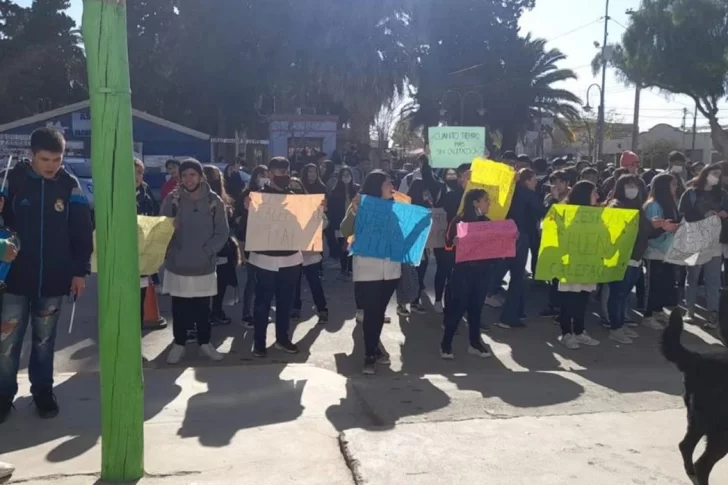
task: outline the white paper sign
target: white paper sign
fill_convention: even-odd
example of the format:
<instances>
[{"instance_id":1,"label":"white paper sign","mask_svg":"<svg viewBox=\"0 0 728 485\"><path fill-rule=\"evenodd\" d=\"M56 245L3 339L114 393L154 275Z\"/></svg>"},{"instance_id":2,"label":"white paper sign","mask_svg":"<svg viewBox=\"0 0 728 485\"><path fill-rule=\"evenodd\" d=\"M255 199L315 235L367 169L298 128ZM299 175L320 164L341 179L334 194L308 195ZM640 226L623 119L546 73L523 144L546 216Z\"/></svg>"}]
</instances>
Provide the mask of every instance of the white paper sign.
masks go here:
<instances>
[{"instance_id":1,"label":"white paper sign","mask_svg":"<svg viewBox=\"0 0 728 485\"><path fill-rule=\"evenodd\" d=\"M714 258L721 255L720 235L721 231L721 219L717 216L712 216L701 221L681 224L674 237L673 242L665 257L665 262L683 266L700 266Z\"/></svg>"}]
</instances>

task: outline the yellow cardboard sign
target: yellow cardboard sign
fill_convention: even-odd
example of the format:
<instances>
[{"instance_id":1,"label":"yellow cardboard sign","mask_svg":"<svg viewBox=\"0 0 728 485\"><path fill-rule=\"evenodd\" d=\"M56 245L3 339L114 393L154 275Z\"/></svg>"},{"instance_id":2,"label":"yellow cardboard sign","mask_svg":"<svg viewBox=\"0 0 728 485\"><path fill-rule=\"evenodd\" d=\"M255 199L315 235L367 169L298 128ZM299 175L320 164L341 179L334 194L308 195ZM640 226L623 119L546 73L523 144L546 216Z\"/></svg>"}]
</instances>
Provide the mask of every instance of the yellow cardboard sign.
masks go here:
<instances>
[{"instance_id":1,"label":"yellow cardboard sign","mask_svg":"<svg viewBox=\"0 0 728 485\"><path fill-rule=\"evenodd\" d=\"M509 210L515 190L516 178L516 173L513 168L505 164L481 158L476 158L473 162L471 168L471 177L465 188L465 193L474 189L482 189L489 193L491 203L489 213L486 215L492 220L505 220ZM459 213L463 212L464 196L460 206Z\"/></svg>"}]
</instances>

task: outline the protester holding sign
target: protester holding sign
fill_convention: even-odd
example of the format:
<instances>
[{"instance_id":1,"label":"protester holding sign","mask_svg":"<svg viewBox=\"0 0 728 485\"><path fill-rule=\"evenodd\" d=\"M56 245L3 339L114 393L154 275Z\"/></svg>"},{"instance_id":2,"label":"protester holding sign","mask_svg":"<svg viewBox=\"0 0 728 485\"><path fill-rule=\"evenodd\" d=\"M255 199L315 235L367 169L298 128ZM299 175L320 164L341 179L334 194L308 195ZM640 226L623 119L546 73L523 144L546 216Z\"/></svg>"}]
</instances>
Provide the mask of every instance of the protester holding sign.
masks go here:
<instances>
[{"instance_id":1,"label":"protester holding sign","mask_svg":"<svg viewBox=\"0 0 728 485\"><path fill-rule=\"evenodd\" d=\"M448 360L454 359L452 344L460 320L467 314L469 329L469 353L484 358L492 356L490 348L482 341L480 330L482 310L488 287L488 270L491 265L491 260L475 260L456 263L454 267L451 282L451 294L448 308L444 318L444 333L440 348L442 358ZM463 223L485 222L489 221L486 215L490 207L490 198L487 192L481 189L475 189L466 193L463 215L455 218L450 225L446 241L448 250L454 253L456 260L458 251L457 232L458 224Z\"/></svg>"},{"instance_id":2,"label":"protester holding sign","mask_svg":"<svg viewBox=\"0 0 728 485\"><path fill-rule=\"evenodd\" d=\"M607 303L610 329L609 338L619 343L626 344L633 343L632 339L639 336L635 331L625 325L625 319L627 299L642 273L642 259L647 248L649 237L653 229L653 224L646 216L642 210L643 202L639 178L633 175L624 175L617 182L614 189L614 197L607 203L608 207L626 209L640 210L639 229L625 273L622 280L609 283L609 294ZM661 227L663 222L657 219L654 223L655 227Z\"/></svg>"},{"instance_id":3,"label":"protester holding sign","mask_svg":"<svg viewBox=\"0 0 728 485\"><path fill-rule=\"evenodd\" d=\"M584 328L586 312L590 292L596 290L596 283L559 283L558 287L560 295L561 309L559 320L562 334L559 340L567 349L579 349L580 345L597 346L600 342L588 335ZM580 206L596 206L598 202L598 194L596 186L588 181L579 181L571 190L566 200L566 204Z\"/></svg>"},{"instance_id":4,"label":"protester holding sign","mask_svg":"<svg viewBox=\"0 0 728 485\"><path fill-rule=\"evenodd\" d=\"M352 260L347 248L348 243L339 228L348 208L352 201L359 191L360 186L354 183L353 174L350 168L345 166L340 170L336 184L330 194L328 201L328 209L329 227L328 231L334 231L334 233L337 244L334 251L329 251L333 254L338 254L340 258L341 269L340 278L343 280L349 280L352 272Z\"/></svg>"},{"instance_id":5,"label":"protester holding sign","mask_svg":"<svg viewBox=\"0 0 728 485\"><path fill-rule=\"evenodd\" d=\"M717 215L724 221L728 216L728 194L721 186L721 179L722 171L720 165L714 164L705 167L698 177L693 186L684 193L680 201L679 210L684 216L687 223L696 222ZM718 318L718 308L721 283L721 274L722 256L718 254L707 262L701 265L687 267L687 281L685 298L687 307L686 322L694 322L695 307L700 273L703 272L705 284L705 293L707 302L708 318L705 327L712 329L717 328Z\"/></svg>"},{"instance_id":6,"label":"protester holding sign","mask_svg":"<svg viewBox=\"0 0 728 485\"><path fill-rule=\"evenodd\" d=\"M418 206L432 209L434 205L435 196L439 196L440 192L437 192L433 195L429 188L426 184L424 180L417 180L412 183L407 194L411 199L411 203ZM425 249L420 264L416 266L417 280L416 284L417 290L410 306L413 312L423 314L425 311L421 304L420 299L421 293L425 290L425 286L424 282L429 262L428 250ZM439 191L439 187L436 189Z\"/></svg>"},{"instance_id":7,"label":"protester holding sign","mask_svg":"<svg viewBox=\"0 0 728 485\"><path fill-rule=\"evenodd\" d=\"M677 266L665 262L665 257L672 244L674 234L678 227L679 216L676 196L680 185L675 174L661 174L652 179L649 197L644 207L645 216L651 221L664 221L660 226L654 227L650 235L647 249L644 255L647 267L647 301L642 324L646 327L659 330L663 329L667 320L667 316L664 312L664 308L675 308L678 304L678 297L676 285Z\"/></svg>"},{"instance_id":8,"label":"protester holding sign","mask_svg":"<svg viewBox=\"0 0 728 485\"><path fill-rule=\"evenodd\" d=\"M376 373L376 364L389 365L389 358L385 351L380 347L379 341L384 322L386 309L401 276L401 266L400 262L387 259L355 255L353 261L356 303L363 311L363 326L365 353L365 359L363 373L371 376ZM393 196L393 187L390 177L380 170L374 170L368 174L362 187L361 194L368 197L392 200ZM341 233L346 238L353 236L355 231L356 218L359 207L361 196L357 196L353 200L341 225Z\"/></svg>"},{"instance_id":9,"label":"protester holding sign","mask_svg":"<svg viewBox=\"0 0 728 485\"><path fill-rule=\"evenodd\" d=\"M172 296L174 343L167 357L168 364L178 364L184 356L188 329L197 328L197 341L202 352L212 361L220 361L224 357L211 345L210 298L217 294L217 254L224 246L229 236L229 227L224 203L203 178L202 164L194 159L186 159L180 165L181 184L163 202L162 215L175 218L175 232L169 246L165 262L164 290Z\"/></svg>"}]
</instances>

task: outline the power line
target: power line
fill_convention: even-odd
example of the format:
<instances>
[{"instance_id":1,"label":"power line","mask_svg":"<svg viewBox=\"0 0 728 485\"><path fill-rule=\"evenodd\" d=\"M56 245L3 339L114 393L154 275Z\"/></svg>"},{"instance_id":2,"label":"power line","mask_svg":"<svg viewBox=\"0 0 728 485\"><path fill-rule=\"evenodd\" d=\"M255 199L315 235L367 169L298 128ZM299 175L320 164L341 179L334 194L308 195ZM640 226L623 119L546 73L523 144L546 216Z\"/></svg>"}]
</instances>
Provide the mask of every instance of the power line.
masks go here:
<instances>
[{"instance_id":1,"label":"power line","mask_svg":"<svg viewBox=\"0 0 728 485\"><path fill-rule=\"evenodd\" d=\"M551 42L553 41L572 34L592 25L598 23L602 21L604 17L599 17L599 18L595 20L574 29L559 35L550 39L547 39L547 42Z\"/></svg>"},{"instance_id":2,"label":"power line","mask_svg":"<svg viewBox=\"0 0 728 485\"><path fill-rule=\"evenodd\" d=\"M627 30L627 27L623 25L623 24L616 20L612 17L610 16L609 20L615 23L619 26L626 30Z\"/></svg>"}]
</instances>

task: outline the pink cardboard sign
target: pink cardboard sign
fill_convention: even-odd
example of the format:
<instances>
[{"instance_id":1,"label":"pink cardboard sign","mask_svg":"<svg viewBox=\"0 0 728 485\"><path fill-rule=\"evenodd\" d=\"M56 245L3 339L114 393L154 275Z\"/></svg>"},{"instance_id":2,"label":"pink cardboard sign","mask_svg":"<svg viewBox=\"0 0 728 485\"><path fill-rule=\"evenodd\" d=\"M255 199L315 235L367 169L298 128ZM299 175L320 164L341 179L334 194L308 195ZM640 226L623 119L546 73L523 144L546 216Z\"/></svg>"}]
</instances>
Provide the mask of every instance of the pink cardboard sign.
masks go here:
<instances>
[{"instance_id":1,"label":"pink cardboard sign","mask_svg":"<svg viewBox=\"0 0 728 485\"><path fill-rule=\"evenodd\" d=\"M518 231L514 221L510 220L498 221L467 223L458 223L457 230L456 263L462 262L515 257L515 247Z\"/></svg>"}]
</instances>

